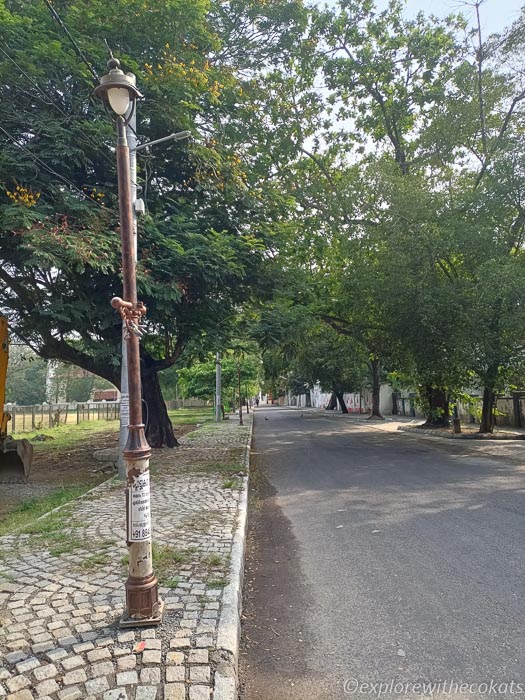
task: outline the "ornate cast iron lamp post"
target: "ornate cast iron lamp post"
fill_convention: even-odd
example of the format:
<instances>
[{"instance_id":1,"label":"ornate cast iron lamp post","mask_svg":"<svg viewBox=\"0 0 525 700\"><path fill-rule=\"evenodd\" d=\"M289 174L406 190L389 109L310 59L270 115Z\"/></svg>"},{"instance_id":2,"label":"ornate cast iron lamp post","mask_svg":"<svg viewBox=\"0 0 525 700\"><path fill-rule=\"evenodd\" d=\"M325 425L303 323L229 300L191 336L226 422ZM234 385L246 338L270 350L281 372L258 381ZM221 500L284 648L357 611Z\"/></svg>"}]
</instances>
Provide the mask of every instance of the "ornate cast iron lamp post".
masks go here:
<instances>
[{"instance_id":1,"label":"ornate cast iron lamp post","mask_svg":"<svg viewBox=\"0 0 525 700\"><path fill-rule=\"evenodd\" d=\"M129 397L129 422L127 442L124 451L127 481L126 498L127 542L129 554L129 570L126 585L126 609L120 623L123 627L155 625L161 623L162 605L158 595L158 582L153 570L151 536L149 461L151 450L145 436L145 427L142 421L142 412L139 341L142 334L141 319L147 310L137 298L136 277L133 234L133 220L129 160L129 149L126 138L126 127L134 112L136 100L142 96L136 87L133 76L125 74L120 68L120 62L113 58L107 63L109 72L101 78L100 85L95 88L94 94L102 99L106 110L116 125L117 133L116 149L123 279L123 299L115 296L110 303L120 314L126 325Z\"/></svg>"}]
</instances>

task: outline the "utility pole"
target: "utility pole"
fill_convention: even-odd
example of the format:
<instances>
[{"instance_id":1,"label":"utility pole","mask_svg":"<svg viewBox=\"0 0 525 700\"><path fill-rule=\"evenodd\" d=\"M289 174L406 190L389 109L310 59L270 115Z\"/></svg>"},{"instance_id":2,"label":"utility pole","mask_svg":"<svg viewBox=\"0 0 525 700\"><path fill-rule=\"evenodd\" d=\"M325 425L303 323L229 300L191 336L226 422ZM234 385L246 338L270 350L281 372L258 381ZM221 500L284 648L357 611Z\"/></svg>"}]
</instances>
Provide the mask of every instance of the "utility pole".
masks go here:
<instances>
[{"instance_id":1,"label":"utility pole","mask_svg":"<svg viewBox=\"0 0 525 700\"><path fill-rule=\"evenodd\" d=\"M118 455L118 478L124 481L126 477L126 470L124 456L124 449L127 441L129 420L129 399L127 353L127 343L125 339L126 325L123 320L122 329L121 382L120 425ZM136 127L137 121L136 112L137 104L126 128L126 135L130 151L129 157L132 213L134 245L134 264L137 264L137 213L135 204L137 200L137 173L136 164L137 160L136 151ZM136 84L135 75L132 82ZM132 74L128 73L131 79Z\"/></svg>"},{"instance_id":2,"label":"utility pole","mask_svg":"<svg viewBox=\"0 0 525 700\"><path fill-rule=\"evenodd\" d=\"M218 351L216 354L216 394L215 417L215 421L220 422L222 417L221 406L222 401L221 398L221 359L220 354Z\"/></svg>"},{"instance_id":3,"label":"utility pole","mask_svg":"<svg viewBox=\"0 0 525 700\"><path fill-rule=\"evenodd\" d=\"M242 427L243 423L242 400L241 395L241 376L240 361L238 361L237 364L238 382L239 404L239 423Z\"/></svg>"}]
</instances>

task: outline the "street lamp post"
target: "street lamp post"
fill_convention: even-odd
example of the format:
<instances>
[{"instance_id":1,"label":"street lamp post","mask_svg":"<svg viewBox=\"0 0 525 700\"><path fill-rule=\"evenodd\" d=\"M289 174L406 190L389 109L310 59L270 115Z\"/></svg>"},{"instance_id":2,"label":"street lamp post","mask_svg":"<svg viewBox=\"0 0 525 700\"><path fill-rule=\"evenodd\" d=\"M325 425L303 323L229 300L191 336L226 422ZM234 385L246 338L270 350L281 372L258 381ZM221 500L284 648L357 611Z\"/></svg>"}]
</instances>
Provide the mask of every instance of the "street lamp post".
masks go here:
<instances>
[{"instance_id":1,"label":"street lamp post","mask_svg":"<svg viewBox=\"0 0 525 700\"><path fill-rule=\"evenodd\" d=\"M109 72L101 80L94 93L101 98L107 111L111 108L115 114L114 120L117 128L117 144L116 149L123 279L123 299L115 296L110 303L120 314L126 326L129 400L129 423L127 440L124 451L127 483L126 493L127 541L129 556L129 570L126 585L126 609L119 624L124 627L156 625L160 623L162 615L162 603L158 595L158 584L152 564L151 527L149 475L149 461L151 450L147 442L142 417L140 359L141 320L147 309L137 298L133 227L133 219L128 146L126 136L126 126L133 113L136 99L141 96L132 77L123 72L117 59L112 58L108 63Z\"/></svg>"},{"instance_id":2,"label":"street lamp post","mask_svg":"<svg viewBox=\"0 0 525 700\"><path fill-rule=\"evenodd\" d=\"M216 391L215 414L215 421L220 422L222 418L221 407L222 403L221 390L221 357L218 351L216 354Z\"/></svg>"},{"instance_id":3,"label":"street lamp post","mask_svg":"<svg viewBox=\"0 0 525 700\"><path fill-rule=\"evenodd\" d=\"M118 479L126 481L126 467L124 459L124 451L127 440L129 420L129 401L128 378L127 347L126 337L127 333L126 323L122 322L121 367L121 379L120 420L118 454ZM136 123L137 109L135 104L132 115L126 128L126 135L130 151L130 173L133 220L134 252L134 262L137 262L137 189L136 152ZM128 76L136 83L135 76L129 72Z\"/></svg>"},{"instance_id":4,"label":"street lamp post","mask_svg":"<svg viewBox=\"0 0 525 700\"><path fill-rule=\"evenodd\" d=\"M241 391L241 369L240 360L237 360L238 387L239 399L239 423L241 426L244 425L243 420L242 402Z\"/></svg>"}]
</instances>

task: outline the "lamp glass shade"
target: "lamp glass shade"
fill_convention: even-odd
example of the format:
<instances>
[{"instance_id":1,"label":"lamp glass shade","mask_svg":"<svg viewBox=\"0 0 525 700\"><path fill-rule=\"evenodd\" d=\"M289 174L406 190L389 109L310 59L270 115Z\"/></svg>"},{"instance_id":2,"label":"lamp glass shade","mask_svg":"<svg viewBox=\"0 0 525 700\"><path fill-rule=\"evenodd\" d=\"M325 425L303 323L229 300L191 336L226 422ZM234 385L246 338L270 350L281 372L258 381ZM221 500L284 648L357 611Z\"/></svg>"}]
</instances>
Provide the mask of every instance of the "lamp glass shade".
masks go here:
<instances>
[{"instance_id":1,"label":"lamp glass shade","mask_svg":"<svg viewBox=\"0 0 525 700\"><path fill-rule=\"evenodd\" d=\"M111 107L117 115L123 116L128 111L130 103L130 96L129 91L125 88L110 88L107 92L107 96Z\"/></svg>"}]
</instances>

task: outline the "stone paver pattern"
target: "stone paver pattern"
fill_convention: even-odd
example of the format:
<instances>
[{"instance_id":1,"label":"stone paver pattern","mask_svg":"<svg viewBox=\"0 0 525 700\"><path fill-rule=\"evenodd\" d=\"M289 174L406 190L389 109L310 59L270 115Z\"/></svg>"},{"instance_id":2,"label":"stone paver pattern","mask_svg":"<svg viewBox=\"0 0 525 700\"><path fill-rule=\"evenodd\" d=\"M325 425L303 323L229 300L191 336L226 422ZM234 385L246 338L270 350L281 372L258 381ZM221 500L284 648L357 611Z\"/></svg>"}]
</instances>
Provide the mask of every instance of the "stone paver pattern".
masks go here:
<instances>
[{"instance_id":1,"label":"stone paver pattern","mask_svg":"<svg viewBox=\"0 0 525 700\"><path fill-rule=\"evenodd\" d=\"M155 451L151 463L154 558L158 557L159 592L165 604L163 622L158 628L122 629L117 625L124 608L124 583L127 575L124 486L113 479L65 507L37 521L25 531L0 537L0 698L8 700L188 700L212 700L215 667L221 658L216 646L224 586L228 583L230 553L235 529L251 416L246 416L244 428L234 419L217 424L207 424L182 439L180 448Z\"/></svg>"}]
</instances>

